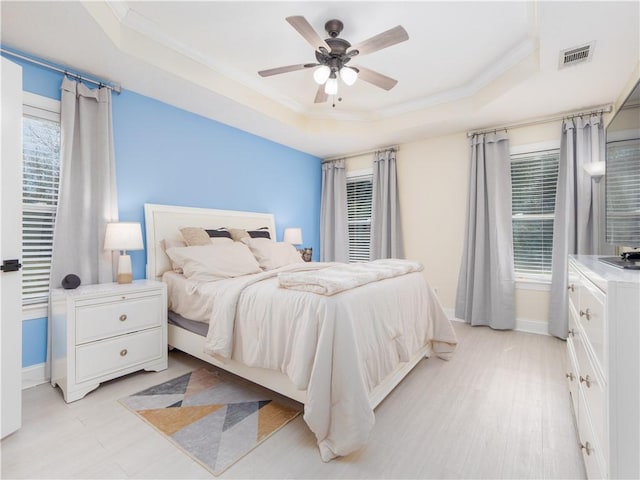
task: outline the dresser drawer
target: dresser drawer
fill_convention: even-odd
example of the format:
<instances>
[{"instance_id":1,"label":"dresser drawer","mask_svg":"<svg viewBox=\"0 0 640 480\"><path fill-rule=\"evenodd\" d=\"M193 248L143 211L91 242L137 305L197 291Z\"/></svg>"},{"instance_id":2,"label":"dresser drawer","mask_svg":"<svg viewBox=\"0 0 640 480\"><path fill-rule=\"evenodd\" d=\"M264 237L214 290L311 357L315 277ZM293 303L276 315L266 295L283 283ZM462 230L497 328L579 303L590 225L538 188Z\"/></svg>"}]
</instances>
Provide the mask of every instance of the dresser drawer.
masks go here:
<instances>
[{"instance_id":1,"label":"dresser drawer","mask_svg":"<svg viewBox=\"0 0 640 480\"><path fill-rule=\"evenodd\" d=\"M586 408L584 397L580 393L579 398L579 405L578 420L580 447L582 451L583 458L588 479L601 479L606 478L606 469L603 456L600 450L601 444L594 434L590 420L589 414Z\"/></svg>"},{"instance_id":2,"label":"dresser drawer","mask_svg":"<svg viewBox=\"0 0 640 480\"><path fill-rule=\"evenodd\" d=\"M580 275L570 264L568 272L568 296L570 308L575 309L576 313L578 312L579 304L580 285L581 279Z\"/></svg>"},{"instance_id":3,"label":"dresser drawer","mask_svg":"<svg viewBox=\"0 0 640 480\"><path fill-rule=\"evenodd\" d=\"M97 342L76 347L76 382L81 382L92 379L150 361L161 358L166 347L163 343L163 331L160 327L136 333L129 334Z\"/></svg>"},{"instance_id":4,"label":"dresser drawer","mask_svg":"<svg viewBox=\"0 0 640 480\"><path fill-rule=\"evenodd\" d=\"M577 365L577 361L575 359L575 350L572 337L567 337L566 360L566 371L565 376L567 380L572 403L573 411L576 418L577 418L578 406L577 404L578 400L578 385L579 377Z\"/></svg>"},{"instance_id":5,"label":"dresser drawer","mask_svg":"<svg viewBox=\"0 0 640 480\"><path fill-rule=\"evenodd\" d=\"M117 301L79 306L76 309L76 344L82 344L95 340L119 335L161 325L162 319L162 298L158 295L153 296L146 296L123 301Z\"/></svg>"},{"instance_id":6,"label":"dresser drawer","mask_svg":"<svg viewBox=\"0 0 640 480\"><path fill-rule=\"evenodd\" d=\"M572 338L572 345L576 356L578 375L577 381L584 396L585 405L589 412L594 433L601 445L604 443L605 435L605 409L606 387L600 379L601 377L596 373L593 365L587 353L585 345L582 338L582 331L578 329L578 333Z\"/></svg>"},{"instance_id":7,"label":"dresser drawer","mask_svg":"<svg viewBox=\"0 0 640 480\"><path fill-rule=\"evenodd\" d=\"M580 292L580 296L579 321L586 335L588 343L590 344L597 361L604 370L606 366L604 355L605 329L605 321L604 294L595 287L588 284L582 284Z\"/></svg>"}]
</instances>

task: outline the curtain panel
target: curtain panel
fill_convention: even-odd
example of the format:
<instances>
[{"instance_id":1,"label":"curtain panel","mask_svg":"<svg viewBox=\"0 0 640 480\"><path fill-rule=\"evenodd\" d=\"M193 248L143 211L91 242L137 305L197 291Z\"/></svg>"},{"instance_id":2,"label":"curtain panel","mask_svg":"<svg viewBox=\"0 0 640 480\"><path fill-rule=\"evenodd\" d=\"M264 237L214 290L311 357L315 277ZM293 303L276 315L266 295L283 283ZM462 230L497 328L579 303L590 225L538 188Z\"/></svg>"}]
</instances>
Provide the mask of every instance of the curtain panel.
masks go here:
<instances>
[{"instance_id":1,"label":"curtain panel","mask_svg":"<svg viewBox=\"0 0 640 480\"><path fill-rule=\"evenodd\" d=\"M371 260L390 258L404 258L403 241L401 225L398 184L397 179L396 158L397 154L395 148L376 152L373 164L373 182L371 228L371 243L370 248Z\"/></svg>"},{"instance_id":2,"label":"curtain panel","mask_svg":"<svg viewBox=\"0 0 640 480\"><path fill-rule=\"evenodd\" d=\"M83 84L65 77L62 82L61 109L61 167L58 203L55 223L50 284L52 289L60 287L62 278L71 273L78 275L83 284L105 283L114 281L115 260L113 252L104 250L104 237L107 223L118 221L118 210L112 126L111 92L108 88L91 89Z\"/></svg>"},{"instance_id":3,"label":"curtain panel","mask_svg":"<svg viewBox=\"0 0 640 480\"><path fill-rule=\"evenodd\" d=\"M497 329L513 329L515 325L515 290L512 233L512 203L509 142L508 135L504 133L474 135L471 139L471 157L464 246L458 282L455 311L455 316L473 325L485 325Z\"/></svg>"},{"instance_id":4,"label":"curtain panel","mask_svg":"<svg viewBox=\"0 0 640 480\"><path fill-rule=\"evenodd\" d=\"M322 167L322 182L320 224L320 261L349 262L349 254L347 196L345 160L339 159L333 161L323 162Z\"/></svg>"},{"instance_id":5,"label":"curtain panel","mask_svg":"<svg viewBox=\"0 0 640 480\"><path fill-rule=\"evenodd\" d=\"M593 213L600 210L594 203L594 197L598 197L597 190L600 186L593 181L583 167L588 163L604 160L605 154L604 128L601 114L585 118L581 117L562 121L561 141L553 236L552 269L549 315L549 334L566 340L568 325L568 254L600 254L603 224Z\"/></svg>"}]
</instances>

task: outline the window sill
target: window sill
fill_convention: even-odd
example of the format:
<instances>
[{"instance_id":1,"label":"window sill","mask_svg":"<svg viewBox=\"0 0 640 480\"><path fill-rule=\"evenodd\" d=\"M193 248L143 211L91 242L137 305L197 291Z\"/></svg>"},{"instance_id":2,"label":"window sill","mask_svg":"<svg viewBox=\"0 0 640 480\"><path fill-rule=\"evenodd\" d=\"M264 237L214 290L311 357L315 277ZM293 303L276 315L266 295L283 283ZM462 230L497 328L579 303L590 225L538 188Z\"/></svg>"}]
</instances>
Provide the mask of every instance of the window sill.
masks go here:
<instances>
[{"instance_id":1,"label":"window sill","mask_svg":"<svg viewBox=\"0 0 640 480\"><path fill-rule=\"evenodd\" d=\"M527 290L546 291L550 291L551 285L551 275L528 275L518 274L515 278L515 288L519 290Z\"/></svg>"},{"instance_id":2,"label":"window sill","mask_svg":"<svg viewBox=\"0 0 640 480\"><path fill-rule=\"evenodd\" d=\"M23 321L43 318L48 317L48 303L41 303L43 304L28 305L22 307L22 319Z\"/></svg>"}]
</instances>

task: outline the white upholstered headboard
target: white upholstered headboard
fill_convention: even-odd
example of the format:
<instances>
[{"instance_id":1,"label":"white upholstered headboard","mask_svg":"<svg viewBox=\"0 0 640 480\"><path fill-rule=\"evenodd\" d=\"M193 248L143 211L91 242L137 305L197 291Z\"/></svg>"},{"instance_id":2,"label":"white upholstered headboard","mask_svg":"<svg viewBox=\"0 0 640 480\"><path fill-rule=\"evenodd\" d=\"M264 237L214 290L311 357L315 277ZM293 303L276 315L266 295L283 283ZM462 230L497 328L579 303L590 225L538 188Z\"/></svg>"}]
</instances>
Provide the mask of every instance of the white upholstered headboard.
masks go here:
<instances>
[{"instance_id":1,"label":"white upholstered headboard","mask_svg":"<svg viewBox=\"0 0 640 480\"><path fill-rule=\"evenodd\" d=\"M166 239L181 240L180 228L186 227L219 228L239 228L249 230L268 227L272 239L276 239L274 214L177 206L152 204L144 204L147 254L146 275L147 279L160 279L164 272L171 269L170 261L161 246L161 240Z\"/></svg>"}]
</instances>

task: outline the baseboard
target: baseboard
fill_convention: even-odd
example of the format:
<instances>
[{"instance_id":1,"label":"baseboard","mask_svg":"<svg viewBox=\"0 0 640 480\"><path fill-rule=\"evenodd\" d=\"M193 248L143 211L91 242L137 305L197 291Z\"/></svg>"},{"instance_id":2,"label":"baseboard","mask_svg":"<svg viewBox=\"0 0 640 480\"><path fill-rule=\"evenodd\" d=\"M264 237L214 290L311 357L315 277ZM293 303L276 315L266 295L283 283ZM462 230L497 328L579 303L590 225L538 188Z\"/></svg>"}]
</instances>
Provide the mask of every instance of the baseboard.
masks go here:
<instances>
[{"instance_id":1,"label":"baseboard","mask_svg":"<svg viewBox=\"0 0 640 480\"><path fill-rule=\"evenodd\" d=\"M29 388L49 382L48 375L46 369L46 363L42 363L22 368L22 390Z\"/></svg>"},{"instance_id":2,"label":"baseboard","mask_svg":"<svg viewBox=\"0 0 640 480\"><path fill-rule=\"evenodd\" d=\"M515 330L528 333L532 333L542 335L549 336L548 329L548 323L539 321L523 319L516 319L516 326Z\"/></svg>"},{"instance_id":3,"label":"baseboard","mask_svg":"<svg viewBox=\"0 0 640 480\"><path fill-rule=\"evenodd\" d=\"M539 321L524 319L516 319L516 328L513 330L529 333L531 333L548 336L548 326L547 322L543 322ZM444 312L451 321L455 321L465 323L464 320L459 319L455 317L454 309L443 308Z\"/></svg>"}]
</instances>

